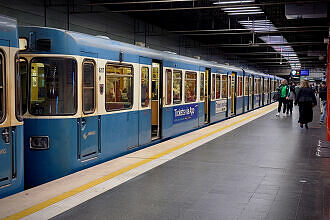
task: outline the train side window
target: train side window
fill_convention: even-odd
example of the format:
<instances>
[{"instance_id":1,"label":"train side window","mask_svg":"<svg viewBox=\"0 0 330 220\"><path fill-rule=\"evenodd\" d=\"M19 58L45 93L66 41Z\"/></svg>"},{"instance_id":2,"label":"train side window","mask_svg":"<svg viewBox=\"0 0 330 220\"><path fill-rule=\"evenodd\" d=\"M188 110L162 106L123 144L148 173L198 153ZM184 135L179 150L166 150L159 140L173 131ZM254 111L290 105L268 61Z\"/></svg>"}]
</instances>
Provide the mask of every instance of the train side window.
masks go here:
<instances>
[{"instance_id":1,"label":"train side window","mask_svg":"<svg viewBox=\"0 0 330 220\"><path fill-rule=\"evenodd\" d=\"M248 96L249 94L248 95L249 91L249 87L248 89L249 83L248 78L246 75L244 78L244 96Z\"/></svg>"},{"instance_id":2,"label":"train side window","mask_svg":"<svg viewBox=\"0 0 330 220\"><path fill-rule=\"evenodd\" d=\"M0 122L3 122L5 118L5 90L4 86L5 76L5 59L4 55L2 51L0 51L0 85L0 106Z\"/></svg>"},{"instance_id":3,"label":"train side window","mask_svg":"<svg viewBox=\"0 0 330 220\"><path fill-rule=\"evenodd\" d=\"M149 107L150 102L149 87L149 68L147 67L142 67L141 70L141 106L144 107Z\"/></svg>"},{"instance_id":4,"label":"train side window","mask_svg":"<svg viewBox=\"0 0 330 220\"><path fill-rule=\"evenodd\" d=\"M211 89L211 100L214 100L215 98L215 88L216 84L215 86L216 83L215 74L212 74L212 78Z\"/></svg>"},{"instance_id":5,"label":"train side window","mask_svg":"<svg viewBox=\"0 0 330 220\"><path fill-rule=\"evenodd\" d=\"M221 79L220 81L220 76L218 73L216 76L216 99L220 99L220 95L221 89L220 90L221 83L220 85Z\"/></svg>"},{"instance_id":6,"label":"train side window","mask_svg":"<svg viewBox=\"0 0 330 220\"><path fill-rule=\"evenodd\" d=\"M200 101L204 101L205 91L205 84L204 73L201 73L200 80Z\"/></svg>"},{"instance_id":7,"label":"train side window","mask_svg":"<svg viewBox=\"0 0 330 220\"><path fill-rule=\"evenodd\" d=\"M95 65L93 61L84 61L83 66L83 85L82 92L83 100L82 98L83 109L83 113L86 114L90 114L94 112L95 108Z\"/></svg>"},{"instance_id":8,"label":"train side window","mask_svg":"<svg viewBox=\"0 0 330 220\"><path fill-rule=\"evenodd\" d=\"M243 79L240 75L238 78L238 96L242 96L243 94L243 83L242 79Z\"/></svg>"},{"instance_id":9,"label":"train side window","mask_svg":"<svg viewBox=\"0 0 330 220\"><path fill-rule=\"evenodd\" d=\"M185 75L185 102L187 103L191 102L195 102L197 98L197 73L195 72L186 72Z\"/></svg>"},{"instance_id":10,"label":"train side window","mask_svg":"<svg viewBox=\"0 0 330 220\"><path fill-rule=\"evenodd\" d=\"M170 105L172 102L172 70L168 69L166 69L166 105Z\"/></svg>"},{"instance_id":11,"label":"train side window","mask_svg":"<svg viewBox=\"0 0 330 220\"><path fill-rule=\"evenodd\" d=\"M77 109L77 61L71 58L53 57L36 57L31 60L30 70L29 95L29 112L34 115L72 115L76 113Z\"/></svg>"},{"instance_id":12,"label":"train side window","mask_svg":"<svg viewBox=\"0 0 330 220\"><path fill-rule=\"evenodd\" d=\"M174 104L178 104L182 102L182 71L177 70L173 70L173 100Z\"/></svg>"},{"instance_id":13,"label":"train side window","mask_svg":"<svg viewBox=\"0 0 330 220\"><path fill-rule=\"evenodd\" d=\"M227 98L228 96L228 80L226 75L222 75L221 78L221 85L222 83L221 88L222 88L221 93L221 98Z\"/></svg>"},{"instance_id":14,"label":"train side window","mask_svg":"<svg viewBox=\"0 0 330 220\"><path fill-rule=\"evenodd\" d=\"M16 99L15 97L16 108L15 106L16 118L20 121L24 120L23 119L22 115L23 116L27 110L27 81L28 67L28 63L26 59L24 58L18 58L16 55L16 68L15 70L16 74L15 93Z\"/></svg>"},{"instance_id":15,"label":"train side window","mask_svg":"<svg viewBox=\"0 0 330 220\"><path fill-rule=\"evenodd\" d=\"M131 65L111 64L106 64L106 73L105 100L106 104L105 107L107 111L119 110L124 109L131 109L133 105L133 68Z\"/></svg>"}]
</instances>

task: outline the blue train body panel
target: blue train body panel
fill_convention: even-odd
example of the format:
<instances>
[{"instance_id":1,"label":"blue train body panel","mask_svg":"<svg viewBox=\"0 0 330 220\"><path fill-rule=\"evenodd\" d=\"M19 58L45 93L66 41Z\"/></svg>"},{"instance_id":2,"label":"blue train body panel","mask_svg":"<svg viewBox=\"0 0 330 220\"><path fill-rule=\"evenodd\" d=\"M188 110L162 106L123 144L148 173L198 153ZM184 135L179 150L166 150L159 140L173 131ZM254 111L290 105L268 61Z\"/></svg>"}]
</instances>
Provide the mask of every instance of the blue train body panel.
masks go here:
<instances>
[{"instance_id":1,"label":"blue train body panel","mask_svg":"<svg viewBox=\"0 0 330 220\"><path fill-rule=\"evenodd\" d=\"M249 96L244 96L243 100L244 98L244 112L245 112L249 111L249 107L248 109L249 105L251 105L249 102Z\"/></svg>"},{"instance_id":2,"label":"blue train body panel","mask_svg":"<svg viewBox=\"0 0 330 220\"><path fill-rule=\"evenodd\" d=\"M142 145L147 144L151 142L151 109L145 109L140 111L139 112L139 145Z\"/></svg>"},{"instance_id":3,"label":"blue train body panel","mask_svg":"<svg viewBox=\"0 0 330 220\"><path fill-rule=\"evenodd\" d=\"M102 154L105 154L107 158L111 156L113 157L124 153L128 151L134 147L138 146L138 139L139 137L138 132L139 126L138 111L130 111L126 112L106 115L101 115L101 132Z\"/></svg>"},{"instance_id":4,"label":"blue train body panel","mask_svg":"<svg viewBox=\"0 0 330 220\"><path fill-rule=\"evenodd\" d=\"M67 119L25 119L24 125L25 165L25 183L26 187L32 187L63 176L71 173L77 170L79 166L78 162L77 141L78 137L77 132L77 119L73 118ZM31 150L29 144L29 136L49 136L49 150Z\"/></svg>"},{"instance_id":5,"label":"blue train body panel","mask_svg":"<svg viewBox=\"0 0 330 220\"><path fill-rule=\"evenodd\" d=\"M199 126L203 126L205 123L205 104L206 103L202 102L198 104L198 109L199 117L198 124Z\"/></svg>"},{"instance_id":6,"label":"blue train body panel","mask_svg":"<svg viewBox=\"0 0 330 220\"><path fill-rule=\"evenodd\" d=\"M237 97L236 100L236 114L240 114L243 113L243 106L244 108L243 101L243 97Z\"/></svg>"},{"instance_id":7,"label":"blue train body panel","mask_svg":"<svg viewBox=\"0 0 330 220\"><path fill-rule=\"evenodd\" d=\"M5 163L6 161L0 159L0 164L1 168L6 168L6 172L8 172L8 181L4 181L4 185L1 185L0 190L0 199L2 198L21 191L24 190L24 161L23 138L24 135L23 130L23 125L13 127L9 129L12 135L13 142L8 151L7 152L13 160L12 162L10 159L10 163ZM2 181L1 180L0 185Z\"/></svg>"}]
</instances>

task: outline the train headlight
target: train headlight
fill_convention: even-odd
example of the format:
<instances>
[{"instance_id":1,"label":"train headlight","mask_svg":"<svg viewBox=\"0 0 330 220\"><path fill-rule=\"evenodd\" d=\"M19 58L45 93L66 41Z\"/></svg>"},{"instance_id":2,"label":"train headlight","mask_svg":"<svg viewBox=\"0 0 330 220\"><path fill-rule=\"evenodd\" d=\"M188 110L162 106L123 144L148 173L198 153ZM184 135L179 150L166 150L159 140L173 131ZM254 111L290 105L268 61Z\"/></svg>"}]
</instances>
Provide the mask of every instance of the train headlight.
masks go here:
<instances>
[{"instance_id":1,"label":"train headlight","mask_svg":"<svg viewBox=\"0 0 330 220\"><path fill-rule=\"evenodd\" d=\"M49 149L49 137L47 136L34 136L30 137L30 149L39 150L44 150Z\"/></svg>"}]
</instances>

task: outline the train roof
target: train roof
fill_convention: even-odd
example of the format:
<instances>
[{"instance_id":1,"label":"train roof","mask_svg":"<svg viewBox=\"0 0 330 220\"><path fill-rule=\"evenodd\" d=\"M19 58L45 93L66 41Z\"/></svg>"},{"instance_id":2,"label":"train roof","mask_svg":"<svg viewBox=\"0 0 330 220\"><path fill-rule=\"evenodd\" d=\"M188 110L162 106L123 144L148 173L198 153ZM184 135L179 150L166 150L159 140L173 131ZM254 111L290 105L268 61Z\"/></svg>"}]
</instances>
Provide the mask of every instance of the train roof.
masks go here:
<instances>
[{"instance_id":1,"label":"train roof","mask_svg":"<svg viewBox=\"0 0 330 220\"><path fill-rule=\"evenodd\" d=\"M14 47L18 48L18 42L17 25L17 21L14 19L6 16L0 15L0 45L3 46Z\"/></svg>"},{"instance_id":2,"label":"train roof","mask_svg":"<svg viewBox=\"0 0 330 220\"><path fill-rule=\"evenodd\" d=\"M85 56L96 57L105 59L118 60L118 54L109 53L109 51L118 52L123 52L125 58L132 62L138 63L139 56L172 62L178 62L191 65L196 67L200 66L215 69L219 71L226 71L230 70L242 73L243 69L238 67L216 63L211 61L206 61L161 51L112 40L103 36L95 36L76 32L53 28L45 27L26 26L24 27L19 27L19 34L25 37L30 36L30 32L34 32L36 34L35 39L51 39L51 53L78 55L84 54ZM263 76L270 76L268 75L250 70L244 70L248 73Z\"/></svg>"}]
</instances>

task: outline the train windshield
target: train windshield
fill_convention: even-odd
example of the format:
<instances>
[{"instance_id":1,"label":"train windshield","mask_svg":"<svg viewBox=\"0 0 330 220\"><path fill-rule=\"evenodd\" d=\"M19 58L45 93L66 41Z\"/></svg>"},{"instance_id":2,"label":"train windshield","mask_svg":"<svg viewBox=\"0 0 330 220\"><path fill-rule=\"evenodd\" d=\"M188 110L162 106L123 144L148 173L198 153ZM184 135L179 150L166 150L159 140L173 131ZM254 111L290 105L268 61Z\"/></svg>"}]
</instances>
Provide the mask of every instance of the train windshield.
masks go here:
<instances>
[{"instance_id":1,"label":"train windshield","mask_svg":"<svg viewBox=\"0 0 330 220\"><path fill-rule=\"evenodd\" d=\"M74 59L66 58L62 58L38 57L31 60L30 70L29 95L29 112L34 115L71 115L76 113L77 87L77 64Z\"/></svg>"}]
</instances>

